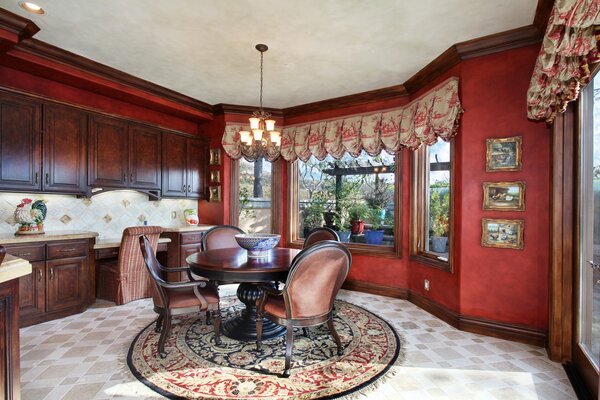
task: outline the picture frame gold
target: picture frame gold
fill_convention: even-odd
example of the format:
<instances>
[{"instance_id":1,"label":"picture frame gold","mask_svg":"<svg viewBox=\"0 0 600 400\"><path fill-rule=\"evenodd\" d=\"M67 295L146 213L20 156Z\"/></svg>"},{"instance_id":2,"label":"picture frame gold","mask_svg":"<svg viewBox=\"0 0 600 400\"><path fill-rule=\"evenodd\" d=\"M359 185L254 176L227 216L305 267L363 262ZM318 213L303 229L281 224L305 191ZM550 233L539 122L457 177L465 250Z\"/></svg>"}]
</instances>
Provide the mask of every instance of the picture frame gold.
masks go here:
<instances>
[{"instance_id":1,"label":"picture frame gold","mask_svg":"<svg viewBox=\"0 0 600 400\"><path fill-rule=\"evenodd\" d=\"M524 220L493 219L483 218L482 221L482 231L481 246L488 247L514 249L518 249L520 250L524 248Z\"/></svg>"},{"instance_id":2,"label":"picture frame gold","mask_svg":"<svg viewBox=\"0 0 600 400\"><path fill-rule=\"evenodd\" d=\"M220 183L220 171L218 170L213 170L215 171L210 171L210 183Z\"/></svg>"},{"instance_id":3,"label":"picture frame gold","mask_svg":"<svg viewBox=\"0 0 600 400\"><path fill-rule=\"evenodd\" d=\"M482 209L485 210L510 211L523 211L525 208L525 182L521 181L514 182L483 182L483 202Z\"/></svg>"},{"instance_id":4,"label":"picture frame gold","mask_svg":"<svg viewBox=\"0 0 600 400\"><path fill-rule=\"evenodd\" d=\"M209 154L209 165L214 166L220 166L221 164L220 149L218 148L214 148L216 149L210 149Z\"/></svg>"},{"instance_id":5,"label":"picture frame gold","mask_svg":"<svg viewBox=\"0 0 600 400\"><path fill-rule=\"evenodd\" d=\"M220 185L218 186L210 186L209 189L209 202L220 202L221 200L221 187Z\"/></svg>"},{"instance_id":6,"label":"picture frame gold","mask_svg":"<svg viewBox=\"0 0 600 400\"><path fill-rule=\"evenodd\" d=\"M515 137L499 138L494 138L486 139L486 172L513 171L520 171L522 168L522 136L513 136Z\"/></svg>"}]
</instances>

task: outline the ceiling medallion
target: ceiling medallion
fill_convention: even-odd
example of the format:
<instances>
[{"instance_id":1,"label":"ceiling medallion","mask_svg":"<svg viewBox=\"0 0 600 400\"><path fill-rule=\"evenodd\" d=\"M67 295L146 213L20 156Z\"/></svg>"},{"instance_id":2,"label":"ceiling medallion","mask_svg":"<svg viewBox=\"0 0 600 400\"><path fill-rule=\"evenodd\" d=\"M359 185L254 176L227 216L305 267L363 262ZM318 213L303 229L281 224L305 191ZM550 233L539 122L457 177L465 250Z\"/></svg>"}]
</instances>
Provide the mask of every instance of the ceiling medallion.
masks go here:
<instances>
[{"instance_id":1,"label":"ceiling medallion","mask_svg":"<svg viewBox=\"0 0 600 400\"><path fill-rule=\"evenodd\" d=\"M265 157L269 160L273 160L277 158L281 141L281 133L275 130L275 120L271 118L271 114L263 110L262 100L263 96L263 61L264 53L268 50L268 46L264 44L258 44L254 47L260 52L260 106L259 110L254 112L251 118L249 118L250 126L250 130L244 130L240 131L240 139L242 143L242 152L247 159L251 160L255 160L261 157Z\"/></svg>"}]
</instances>

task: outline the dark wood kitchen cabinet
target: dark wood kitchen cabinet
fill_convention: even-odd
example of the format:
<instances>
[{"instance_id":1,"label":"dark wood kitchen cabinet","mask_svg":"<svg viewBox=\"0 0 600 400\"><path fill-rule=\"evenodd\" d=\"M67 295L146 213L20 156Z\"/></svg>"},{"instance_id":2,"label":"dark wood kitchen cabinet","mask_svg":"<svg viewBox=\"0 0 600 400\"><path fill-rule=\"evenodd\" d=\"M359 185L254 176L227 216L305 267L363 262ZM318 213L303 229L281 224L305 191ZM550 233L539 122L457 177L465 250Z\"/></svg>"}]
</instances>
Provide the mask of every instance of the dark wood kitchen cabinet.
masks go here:
<instances>
[{"instance_id":1,"label":"dark wood kitchen cabinet","mask_svg":"<svg viewBox=\"0 0 600 400\"><path fill-rule=\"evenodd\" d=\"M13 400L20 400L20 354L19 321L18 294L19 287L17 279L14 279L0 284L0 399Z\"/></svg>"},{"instance_id":2,"label":"dark wood kitchen cabinet","mask_svg":"<svg viewBox=\"0 0 600 400\"><path fill-rule=\"evenodd\" d=\"M27 191L35 191L41 188L41 172L41 104L26 97L7 93L0 93L0 189L4 190Z\"/></svg>"},{"instance_id":3,"label":"dark wood kitchen cabinet","mask_svg":"<svg viewBox=\"0 0 600 400\"><path fill-rule=\"evenodd\" d=\"M90 257L94 240L81 239L77 240L54 241L45 243L30 243L23 245L5 245L7 253L32 262L32 274L19 278L20 327L23 327L85 311L93 296L89 296L89 292L93 286L90 280Z\"/></svg>"},{"instance_id":4,"label":"dark wood kitchen cabinet","mask_svg":"<svg viewBox=\"0 0 600 400\"><path fill-rule=\"evenodd\" d=\"M204 231L194 231L190 232L164 232L160 237L165 237L171 240L167 245L167 253L158 254L158 258L161 263L168 268L177 268L187 266L186 259L189 255L201 251L201 243ZM167 274L168 281L188 281L189 279L186 272L172 272Z\"/></svg>"},{"instance_id":5,"label":"dark wood kitchen cabinet","mask_svg":"<svg viewBox=\"0 0 600 400\"><path fill-rule=\"evenodd\" d=\"M78 109L51 104L44 104L43 110L44 114L43 145L43 176L42 191L85 195L87 190L87 162L86 158L88 114Z\"/></svg>"},{"instance_id":6,"label":"dark wood kitchen cabinet","mask_svg":"<svg viewBox=\"0 0 600 400\"><path fill-rule=\"evenodd\" d=\"M90 122L88 172L89 170L89 185L93 187L120 188L132 188L146 190L161 190L161 138L160 131L149 127L129 123L125 121L107 117L93 115Z\"/></svg>"},{"instance_id":7,"label":"dark wood kitchen cabinet","mask_svg":"<svg viewBox=\"0 0 600 400\"><path fill-rule=\"evenodd\" d=\"M190 138L174 134L163 133L163 146L162 197L182 197L200 199L206 199L206 189L205 191L208 156L208 147L207 142L201 139Z\"/></svg>"}]
</instances>

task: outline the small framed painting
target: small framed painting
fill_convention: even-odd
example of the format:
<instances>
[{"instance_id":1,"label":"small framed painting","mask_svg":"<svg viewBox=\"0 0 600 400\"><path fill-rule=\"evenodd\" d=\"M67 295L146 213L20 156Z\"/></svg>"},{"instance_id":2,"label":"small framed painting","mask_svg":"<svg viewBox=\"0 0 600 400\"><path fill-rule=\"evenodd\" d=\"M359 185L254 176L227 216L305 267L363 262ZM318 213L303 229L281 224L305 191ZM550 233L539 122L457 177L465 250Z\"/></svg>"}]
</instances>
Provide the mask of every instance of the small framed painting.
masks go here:
<instances>
[{"instance_id":1,"label":"small framed painting","mask_svg":"<svg viewBox=\"0 0 600 400\"><path fill-rule=\"evenodd\" d=\"M214 149L210 149L209 158L209 165L213 165L217 166L221 165L220 151L219 147Z\"/></svg>"},{"instance_id":2,"label":"small framed painting","mask_svg":"<svg viewBox=\"0 0 600 400\"><path fill-rule=\"evenodd\" d=\"M209 189L209 202L220 202L221 200L221 186L210 186Z\"/></svg>"},{"instance_id":3,"label":"small framed painting","mask_svg":"<svg viewBox=\"0 0 600 400\"><path fill-rule=\"evenodd\" d=\"M493 219L482 218L482 232L481 245L485 247L507 248L514 249L523 249L524 245L524 220Z\"/></svg>"},{"instance_id":4,"label":"small framed painting","mask_svg":"<svg viewBox=\"0 0 600 400\"><path fill-rule=\"evenodd\" d=\"M486 139L486 172L509 171L520 171L522 168L521 156L522 148L522 136L514 136L516 137Z\"/></svg>"},{"instance_id":5,"label":"small framed painting","mask_svg":"<svg viewBox=\"0 0 600 400\"><path fill-rule=\"evenodd\" d=\"M218 170L214 170L216 171L210 171L210 183L220 183L220 171Z\"/></svg>"},{"instance_id":6,"label":"small framed painting","mask_svg":"<svg viewBox=\"0 0 600 400\"><path fill-rule=\"evenodd\" d=\"M516 211L523 211L525 207L524 196L525 198L525 182L520 181L516 182L483 182L483 210Z\"/></svg>"}]
</instances>

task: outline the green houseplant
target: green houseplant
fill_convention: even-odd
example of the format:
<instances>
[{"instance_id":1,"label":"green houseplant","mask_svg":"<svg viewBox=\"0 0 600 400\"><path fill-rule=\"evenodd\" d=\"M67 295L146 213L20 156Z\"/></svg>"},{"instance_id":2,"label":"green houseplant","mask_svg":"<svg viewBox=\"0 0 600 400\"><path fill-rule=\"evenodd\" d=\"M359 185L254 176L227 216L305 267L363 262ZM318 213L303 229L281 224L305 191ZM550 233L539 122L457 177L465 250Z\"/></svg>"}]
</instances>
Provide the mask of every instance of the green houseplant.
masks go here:
<instances>
[{"instance_id":1,"label":"green houseplant","mask_svg":"<svg viewBox=\"0 0 600 400\"><path fill-rule=\"evenodd\" d=\"M348 213L349 213L349 217L351 224L351 230L352 234L359 234L363 233L364 229L364 221L369 212L369 208L365 204L361 203L357 203L349 208Z\"/></svg>"},{"instance_id":2,"label":"green houseplant","mask_svg":"<svg viewBox=\"0 0 600 400\"><path fill-rule=\"evenodd\" d=\"M431 233L430 240L430 249L434 252L441 253L445 253L448 241L449 225L449 197L448 192L444 193L441 188L437 190L432 190L430 197L430 229Z\"/></svg>"},{"instance_id":3,"label":"green houseplant","mask_svg":"<svg viewBox=\"0 0 600 400\"><path fill-rule=\"evenodd\" d=\"M384 214L382 209L378 208L370 208L368 214L367 219L372 229L365 231L365 240L367 244L382 244L384 231L379 229L382 223L383 218L381 214Z\"/></svg>"},{"instance_id":4,"label":"green houseplant","mask_svg":"<svg viewBox=\"0 0 600 400\"><path fill-rule=\"evenodd\" d=\"M306 237L310 231L315 228L323 226L323 214L326 210L325 203L322 199L317 198L312 201L309 204L303 211L302 213L303 229L304 237Z\"/></svg>"}]
</instances>

